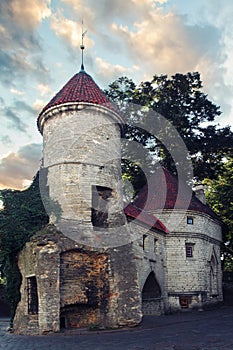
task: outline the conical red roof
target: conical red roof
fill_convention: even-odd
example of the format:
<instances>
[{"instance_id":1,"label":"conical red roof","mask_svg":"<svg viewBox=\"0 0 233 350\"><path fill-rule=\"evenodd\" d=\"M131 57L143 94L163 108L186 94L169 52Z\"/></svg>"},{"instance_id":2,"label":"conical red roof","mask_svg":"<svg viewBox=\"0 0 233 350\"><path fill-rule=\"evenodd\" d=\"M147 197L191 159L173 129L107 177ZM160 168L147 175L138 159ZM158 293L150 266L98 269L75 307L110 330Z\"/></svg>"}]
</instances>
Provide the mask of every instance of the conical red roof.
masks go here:
<instances>
[{"instance_id":1,"label":"conical red roof","mask_svg":"<svg viewBox=\"0 0 233 350\"><path fill-rule=\"evenodd\" d=\"M84 102L91 103L103 106L119 114L119 110L117 108L113 103L109 101L107 97L94 81L90 75L83 70L73 76L65 85L51 100L43 109L40 114L39 117L45 112L51 108L56 106L74 102L75 103L80 102Z\"/></svg>"}]
</instances>

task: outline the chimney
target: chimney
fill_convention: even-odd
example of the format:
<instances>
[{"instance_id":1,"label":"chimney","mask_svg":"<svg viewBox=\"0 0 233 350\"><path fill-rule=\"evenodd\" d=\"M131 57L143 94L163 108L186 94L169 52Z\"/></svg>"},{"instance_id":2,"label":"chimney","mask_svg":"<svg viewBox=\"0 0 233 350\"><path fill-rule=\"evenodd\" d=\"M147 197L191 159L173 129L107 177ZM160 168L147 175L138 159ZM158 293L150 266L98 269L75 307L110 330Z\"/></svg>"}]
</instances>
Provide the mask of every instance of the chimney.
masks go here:
<instances>
[{"instance_id":1,"label":"chimney","mask_svg":"<svg viewBox=\"0 0 233 350\"><path fill-rule=\"evenodd\" d=\"M205 206L206 204L206 199L204 190L204 186L202 184L199 184L195 185L194 189L195 195Z\"/></svg>"}]
</instances>

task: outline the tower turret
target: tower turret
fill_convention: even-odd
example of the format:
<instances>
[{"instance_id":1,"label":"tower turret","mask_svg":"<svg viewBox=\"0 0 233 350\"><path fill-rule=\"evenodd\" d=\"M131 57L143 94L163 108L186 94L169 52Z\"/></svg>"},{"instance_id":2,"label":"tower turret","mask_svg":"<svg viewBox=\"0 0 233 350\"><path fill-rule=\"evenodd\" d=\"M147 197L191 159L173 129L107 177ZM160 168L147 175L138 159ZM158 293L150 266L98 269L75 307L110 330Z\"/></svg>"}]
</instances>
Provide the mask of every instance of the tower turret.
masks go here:
<instances>
[{"instance_id":1,"label":"tower turret","mask_svg":"<svg viewBox=\"0 0 233 350\"><path fill-rule=\"evenodd\" d=\"M45 182L48 190L50 199L57 204L57 212L49 208L51 222L55 220L64 234L79 242L93 246L114 246L128 242L130 238L129 231L124 227L125 217L123 211L123 203L121 181L121 155L120 142L123 120L117 108L110 102L91 77L82 69L78 74L74 75L68 82L45 107L40 114L38 120L38 127L43 136L43 168L47 170L46 174L47 178ZM47 206L51 205L51 201L47 201ZM99 231L101 231L101 239L99 239ZM119 230L119 226L125 228Z\"/></svg>"}]
</instances>

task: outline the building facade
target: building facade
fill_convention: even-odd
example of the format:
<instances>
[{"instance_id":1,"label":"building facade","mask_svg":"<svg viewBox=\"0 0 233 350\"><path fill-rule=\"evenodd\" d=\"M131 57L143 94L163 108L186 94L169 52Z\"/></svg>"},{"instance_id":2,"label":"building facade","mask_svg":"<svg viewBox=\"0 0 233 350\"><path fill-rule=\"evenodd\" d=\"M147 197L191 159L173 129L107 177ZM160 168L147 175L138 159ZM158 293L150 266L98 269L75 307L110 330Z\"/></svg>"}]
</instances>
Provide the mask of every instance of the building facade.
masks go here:
<instances>
[{"instance_id":1,"label":"building facade","mask_svg":"<svg viewBox=\"0 0 233 350\"><path fill-rule=\"evenodd\" d=\"M201 309L210 304L222 302L221 265L220 258L221 226L217 217L205 203L201 188L197 194L191 193L188 207L185 200L188 194L184 185L183 197L177 202L178 183L176 179L166 170L161 168L151 180L150 192L144 187L133 202L124 207L122 185L120 144L124 121L120 113L85 71L81 69L58 93L44 108L38 118L38 127L43 136L43 167L41 171L41 191L45 206L50 215L50 224L30 240L19 255L19 266L22 276L21 297L14 320L14 332L22 334L41 334L59 331L63 328L78 327L108 327L135 326L141 322L143 314L153 314L158 315L184 309L195 308Z\"/></svg>"}]
</instances>

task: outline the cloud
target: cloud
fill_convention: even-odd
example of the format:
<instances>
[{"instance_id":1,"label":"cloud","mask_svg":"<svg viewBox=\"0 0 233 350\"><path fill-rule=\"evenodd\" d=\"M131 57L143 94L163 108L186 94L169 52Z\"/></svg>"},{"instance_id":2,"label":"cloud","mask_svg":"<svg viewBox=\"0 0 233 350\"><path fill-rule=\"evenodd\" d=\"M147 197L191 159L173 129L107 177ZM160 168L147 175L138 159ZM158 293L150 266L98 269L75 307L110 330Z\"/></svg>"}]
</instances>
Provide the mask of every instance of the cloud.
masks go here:
<instances>
[{"instance_id":1,"label":"cloud","mask_svg":"<svg viewBox=\"0 0 233 350\"><path fill-rule=\"evenodd\" d=\"M21 96L25 94L25 92L18 90L14 88L11 88L10 91L13 95L14 94Z\"/></svg>"},{"instance_id":2,"label":"cloud","mask_svg":"<svg viewBox=\"0 0 233 350\"><path fill-rule=\"evenodd\" d=\"M36 99L34 103L33 102L33 107L37 112L38 113L42 110L45 105L45 101L44 101L40 99Z\"/></svg>"},{"instance_id":3,"label":"cloud","mask_svg":"<svg viewBox=\"0 0 233 350\"><path fill-rule=\"evenodd\" d=\"M6 107L4 111L5 116L6 116L8 121L10 121L11 125L16 129L22 132L25 132L26 126L26 125L20 118L11 108L7 107Z\"/></svg>"},{"instance_id":4,"label":"cloud","mask_svg":"<svg viewBox=\"0 0 233 350\"><path fill-rule=\"evenodd\" d=\"M8 32L10 35L16 31L16 28L23 30L28 30L28 29L32 30L39 26L40 22L45 18L50 16L51 14L50 4L50 0L1 0L0 8L1 10L1 20L2 26L1 24L2 31Z\"/></svg>"},{"instance_id":5,"label":"cloud","mask_svg":"<svg viewBox=\"0 0 233 350\"><path fill-rule=\"evenodd\" d=\"M11 153L2 159L0 163L0 188L6 188L23 189L26 182L28 184L33 178L39 168L42 148L42 144L36 144L32 143L21 147L17 153Z\"/></svg>"},{"instance_id":6,"label":"cloud","mask_svg":"<svg viewBox=\"0 0 233 350\"><path fill-rule=\"evenodd\" d=\"M25 121L25 120L29 121L30 116L34 118L37 113L37 109L28 105L25 101L19 100L15 100L11 106L6 106L4 101L2 98L2 107L0 110L3 119L4 118L5 119L7 124L17 130L23 133L27 132L28 125ZM26 112L29 117L29 118L25 118L25 117Z\"/></svg>"},{"instance_id":7,"label":"cloud","mask_svg":"<svg viewBox=\"0 0 233 350\"><path fill-rule=\"evenodd\" d=\"M126 74L127 68L124 67L120 65L115 65L111 64L105 60L99 57L96 57L95 61L97 66L97 74L98 74L103 77L106 77L111 79L116 78L123 74Z\"/></svg>"},{"instance_id":8,"label":"cloud","mask_svg":"<svg viewBox=\"0 0 233 350\"><path fill-rule=\"evenodd\" d=\"M64 43L68 44L71 48L76 48L80 46L81 42L81 37L82 29L81 20L79 23L76 21L71 20L64 17L60 11L58 13L53 15L51 19L51 29L54 30L55 34L62 39ZM93 40L86 36L85 45L88 48L92 47L94 43Z\"/></svg>"},{"instance_id":9,"label":"cloud","mask_svg":"<svg viewBox=\"0 0 233 350\"><path fill-rule=\"evenodd\" d=\"M42 49L40 44L40 40L35 30L37 29L43 19L49 16L51 12L49 7L50 1L48 0L1 0L0 5L0 59L0 67L1 83L12 87L12 86L17 78L23 79L29 75L33 75L40 79L45 79L47 72L42 62L41 53Z\"/></svg>"},{"instance_id":10,"label":"cloud","mask_svg":"<svg viewBox=\"0 0 233 350\"><path fill-rule=\"evenodd\" d=\"M49 85L43 84L39 84L38 83L37 88L40 93L40 96L43 97L48 94L51 94L52 92L52 91Z\"/></svg>"},{"instance_id":11,"label":"cloud","mask_svg":"<svg viewBox=\"0 0 233 350\"><path fill-rule=\"evenodd\" d=\"M141 64L142 68L153 74L160 73L172 74L176 72L186 72L191 70L195 70L198 61L204 56L209 58L216 54L216 48L219 44L218 42L219 36L217 30L211 27L207 27L189 26L185 24L184 17L176 15L172 13L166 14L162 14L160 11L154 10L141 22L136 22L133 29L130 29L126 26L115 24L112 25L112 30L115 35L121 36L126 51L131 59L136 60L137 64Z\"/></svg>"},{"instance_id":12,"label":"cloud","mask_svg":"<svg viewBox=\"0 0 233 350\"><path fill-rule=\"evenodd\" d=\"M12 142L9 136L7 135L1 135L0 138L0 142L5 145L7 146L11 146L12 144Z\"/></svg>"},{"instance_id":13,"label":"cloud","mask_svg":"<svg viewBox=\"0 0 233 350\"><path fill-rule=\"evenodd\" d=\"M32 106L28 104L24 101L20 100L16 100L15 102L14 100L14 107L17 111L21 111L25 112L25 111L32 115L34 118L34 114L38 111L35 108L31 107Z\"/></svg>"}]
</instances>

